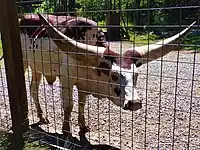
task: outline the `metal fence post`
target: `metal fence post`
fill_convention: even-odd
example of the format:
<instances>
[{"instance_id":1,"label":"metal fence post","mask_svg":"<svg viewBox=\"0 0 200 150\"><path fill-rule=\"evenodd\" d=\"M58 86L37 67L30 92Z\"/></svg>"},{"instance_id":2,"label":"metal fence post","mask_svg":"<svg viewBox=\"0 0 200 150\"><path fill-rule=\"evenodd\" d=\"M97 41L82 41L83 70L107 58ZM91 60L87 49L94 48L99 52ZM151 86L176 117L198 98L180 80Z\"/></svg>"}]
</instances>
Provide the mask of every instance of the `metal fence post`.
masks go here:
<instances>
[{"instance_id":1,"label":"metal fence post","mask_svg":"<svg viewBox=\"0 0 200 150\"><path fill-rule=\"evenodd\" d=\"M23 64L21 46L20 37L20 33L18 25L16 3L15 5L15 0L1 0L0 5L0 11L1 35L3 51L5 64L6 73L8 88L9 99L11 112L12 125L13 135L11 147L15 149L22 149L23 145L23 139L22 135L28 128L29 123L27 115L28 113L27 95L26 94L25 80L23 68Z\"/></svg>"}]
</instances>

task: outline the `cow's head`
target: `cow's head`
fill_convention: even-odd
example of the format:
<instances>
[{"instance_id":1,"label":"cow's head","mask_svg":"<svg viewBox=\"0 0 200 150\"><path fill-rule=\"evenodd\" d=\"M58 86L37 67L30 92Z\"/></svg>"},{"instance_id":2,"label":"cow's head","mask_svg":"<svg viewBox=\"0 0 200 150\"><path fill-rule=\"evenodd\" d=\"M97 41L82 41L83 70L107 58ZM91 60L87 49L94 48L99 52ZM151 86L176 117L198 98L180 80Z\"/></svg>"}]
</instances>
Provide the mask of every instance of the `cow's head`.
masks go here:
<instances>
[{"instance_id":1,"label":"cow's head","mask_svg":"<svg viewBox=\"0 0 200 150\"><path fill-rule=\"evenodd\" d=\"M125 51L121 56L117 53L113 51L108 47L100 47L89 45L82 43L76 41L68 37L64 34L55 28L49 21L42 16L44 15L39 14L40 19L42 20L48 33L55 43L63 52L67 52L71 56L80 61L84 62L84 65L93 66L98 76L98 80L106 82L106 84L102 84L100 90L100 94L104 97L108 97L115 104L127 110L131 110L131 111L140 109L142 107L142 103L138 95L136 88L138 72L137 68L143 64L161 57L169 52L174 49L177 44L176 42L178 41L188 33L194 23L184 30L176 35L161 42L147 46L137 47L133 49ZM73 55L76 53L79 55Z\"/></svg>"}]
</instances>

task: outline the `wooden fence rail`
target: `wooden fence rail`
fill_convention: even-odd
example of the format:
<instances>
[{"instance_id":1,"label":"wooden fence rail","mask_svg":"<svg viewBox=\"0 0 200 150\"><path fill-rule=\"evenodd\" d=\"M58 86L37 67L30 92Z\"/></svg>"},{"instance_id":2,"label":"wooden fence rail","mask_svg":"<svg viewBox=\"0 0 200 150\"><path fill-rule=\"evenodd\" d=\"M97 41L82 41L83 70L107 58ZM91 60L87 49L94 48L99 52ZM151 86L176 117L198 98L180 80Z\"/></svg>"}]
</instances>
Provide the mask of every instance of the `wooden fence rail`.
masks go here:
<instances>
[{"instance_id":1,"label":"wooden fence rail","mask_svg":"<svg viewBox=\"0 0 200 150\"><path fill-rule=\"evenodd\" d=\"M16 2L15 0L1 0L0 3L0 27L2 43L5 66L8 88L9 99L11 112L12 126L13 134L12 138L11 149L18 149L16 150L22 149L23 145L23 140L22 136L23 132L27 130L29 125L28 116L27 118L28 110L27 97L26 93L25 80L23 68L23 64L21 47L20 36L20 31L19 31L17 15Z\"/></svg>"}]
</instances>

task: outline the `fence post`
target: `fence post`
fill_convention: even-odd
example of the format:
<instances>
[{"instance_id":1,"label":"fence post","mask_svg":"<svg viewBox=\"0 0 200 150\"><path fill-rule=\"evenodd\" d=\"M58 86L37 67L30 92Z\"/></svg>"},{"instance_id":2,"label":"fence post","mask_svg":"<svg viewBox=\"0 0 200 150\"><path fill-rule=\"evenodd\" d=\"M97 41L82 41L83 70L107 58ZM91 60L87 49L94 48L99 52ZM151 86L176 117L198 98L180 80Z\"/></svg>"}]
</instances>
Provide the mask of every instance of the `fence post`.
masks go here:
<instances>
[{"instance_id":1,"label":"fence post","mask_svg":"<svg viewBox=\"0 0 200 150\"><path fill-rule=\"evenodd\" d=\"M11 112L12 126L13 134L11 142L12 142L11 147L11 149L22 149L23 145L23 139L22 135L28 128L29 123L27 115L28 113L27 95L26 94L25 80L23 68L23 64L21 46L20 37L20 33L18 25L17 11L16 7L15 0L1 0L0 3L0 17L1 35L3 51L5 65L7 81L9 98Z\"/></svg>"}]
</instances>

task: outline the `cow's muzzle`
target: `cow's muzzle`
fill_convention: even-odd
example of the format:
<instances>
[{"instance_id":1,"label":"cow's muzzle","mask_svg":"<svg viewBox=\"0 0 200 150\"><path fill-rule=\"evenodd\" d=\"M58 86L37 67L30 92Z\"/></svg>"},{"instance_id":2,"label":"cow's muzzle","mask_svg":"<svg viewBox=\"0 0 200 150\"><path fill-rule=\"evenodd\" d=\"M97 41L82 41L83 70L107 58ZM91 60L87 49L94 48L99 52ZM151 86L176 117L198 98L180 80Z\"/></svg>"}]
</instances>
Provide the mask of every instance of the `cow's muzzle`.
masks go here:
<instances>
[{"instance_id":1,"label":"cow's muzzle","mask_svg":"<svg viewBox=\"0 0 200 150\"><path fill-rule=\"evenodd\" d=\"M124 105L123 109L126 110L135 111L142 108L142 103L139 99L138 101L129 101Z\"/></svg>"}]
</instances>

